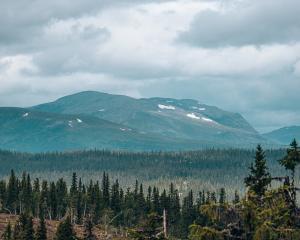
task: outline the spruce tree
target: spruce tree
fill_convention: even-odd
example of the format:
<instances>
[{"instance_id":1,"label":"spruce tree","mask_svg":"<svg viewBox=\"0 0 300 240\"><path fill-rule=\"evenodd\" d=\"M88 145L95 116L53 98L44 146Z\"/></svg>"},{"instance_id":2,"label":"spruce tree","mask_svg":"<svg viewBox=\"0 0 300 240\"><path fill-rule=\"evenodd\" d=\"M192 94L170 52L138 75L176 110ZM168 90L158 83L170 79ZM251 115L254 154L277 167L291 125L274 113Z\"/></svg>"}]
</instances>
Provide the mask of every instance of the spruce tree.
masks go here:
<instances>
[{"instance_id":1,"label":"spruce tree","mask_svg":"<svg viewBox=\"0 0 300 240\"><path fill-rule=\"evenodd\" d=\"M285 167L286 170L290 170L291 171L292 179L292 186L294 186L294 180L296 167L300 162L300 152L299 150L297 141L295 139L291 142L289 150L288 148L287 151L287 153L285 157L283 159L279 160L280 164Z\"/></svg>"},{"instance_id":2,"label":"spruce tree","mask_svg":"<svg viewBox=\"0 0 300 240\"><path fill-rule=\"evenodd\" d=\"M108 173L107 175L104 171L102 182L102 190L103 200L104 208L108 208L110 205L110 201L109 203L110 199L109 189L110 187L109 178Z\"/></svg>"},{"instance_id":3,"label":"spruce tree","mask_svg":"<svg viewBox=\"0 0 300 240\"><path fill-rule=\"evenodd\" d=\"M295 175L296 167L300 162L300 152L299 150L297 141L295 139L291 142L289 150L288 148L287 151L287 153L285 157L279 161L280 164L285 167L286 170L290 170L292 179L291 186L292 187L290 191L291 193L291 201L292 205L291 208L293 215L292 213L291 219L294 223L295 219L296 209L296 198L295 179L294 181ZM289 186L289 182L285 184L288 184Z\"/></svg>"},{"instance_id":4,"label":"spruce tree","mask_svg":"<svg viewBox=\"0 0 300 240\"><path fill-rule=\"evenodd\" d=\"M251 189L257 196L261 198L264 194L267 189L267 186L270 184L271 180L271 176L268 170L266 163L265 155L263 150L261 146L259 145L258 144L256 151L256 153L254 165L252 163L250 169L250 174L244 179L245 185Z\"/></svg>"},{"instance_id":5,"label":"spruce tree","mask_svg":"<svg viewBox=\"0 0 300 240\"><path fill-rule=\"evenodd\" d=\"M73 229L73 227L71 222L71 218L68 216L65 221L61 222L58 227L57 230L55 238L55 240L73 240L77 239Z\"/></svg>"},{"instance_id":6,"label":"spruce tree","mask_svg":"<svg viewBox=\"0 0 300 240\"><path fill-rule=\"evenodd\" d=\"M220 191L219 200L219 204L225 204L226 202L226 193L225 188L221 188Z\"/></svg>"},{"instance_id":7,"label":"spruce tree","mask_svg":"<svg viewBox=\"0 0 300 240\"><path fill-rule=\"evenodd\" d=\"M211 195L211 202L216 203L217 203L217 201L216 192L212 192Z\"/></svg>"},{"instance_id":8,"label":"spruce tree","mask_svg":"<svg viewBox=\"0 0 300 240\"><path fill-rule=\"evenodd\" d=\"M159 192L158 188L154 187L153 190L152 203L153 209L152 211L156 213L160 213L161 212L161 208L159 196Z\"/></svg>"},{"instance_id":9,"label":"spruce tree","mask_svg":"<svg viewBox=\"0 0 300 240\"><path fill-rule=\"evenodd\" d=\"M152 207L151 197L152 199L152 189L150 185L148 188L146 200L146 211L148 215L151 211Z\"/></svg>"},{"instance_id":10,"label":"spruce tree","mask_svg":"<svg viewBox=\"0 0 300 240\"><path fill-rule=\"evenodd\" d=\"M196 210L194 204L193 191L191 190L185 198L184 198L182 207L182 211L181 224L180 223L181 229L181 233L183 238L185 239L188 235L188 228L193 222L196 218Z\"/></svg>"},{"instance_id":11,"label":"spruce tree","mask_svg":"<svg viewBox=\"0 0 300 240\"><path fill-rule=\"evenodd\" d=\"M35 240L47 240L47 231L44 217L42 215L40 218L39 226L38 226L35 238Z\"/></svg>"},{"instance_id":12,"label":"spruce tree","mask_svg":"<svg viewBox=\"0 0 300 240\"><path fill-rule=\"evenodd\" d=\"M9 210L16 212L15 213L15 214L17 213L18 199L18 182L13 169L11 172L8 184L7 195L7 200L6 204Z\"/></svg>"},{"instance_id":13,"label":"spruce tree","mask_svg":"<svg viewBox=\"0 0 300 240\"><path fill-rule=\"evenodd\" d=\"M121 210L120 194L119 183L117 179L116 182L112 185L111 194L111 198L110 202L111 208L114 212L114 214L118 214Z\"/></svg>"},{"instance_id":14,"label":"spruce tree","mask_svg":"<svg viewBox=\"0 0 300 240\"><path fill-rule=\"evenodd\" d=\"M26 223L24 231L22 240L33 240L34 238L33 220L32 217L28 217Z\"/></svg>"},{"instance_id":15,"label":"spruce tree","mask_svg":"<svg viewBox=\"0 0 300 240\"><path fill-rule=\"evenodd\" d=\"M179 197L178 190L175 190L174 187L173 183L171 183L169 193L169 204L167 214L167 221L170 234L174 235L175 236L179 234L180 216L180 201Z\"/></svg>"},{"instance_id":16,"label":"spruce tree","mask_svg":"<svg viewBox=\"0 0 300 240\"><path fill-rule=\"evenodd\" d=\"M240 201L240 197L237 190L235 190L233 202L233 204L238 204Z\"/></svg>"},{"instance_id":17,"label":"spruce tree","mask_svg":"<svg viewBox=\"0 0 300 240\"><path fill-rule=\"evenodd\" d=\"M67 187L66 183L63 179L59 179L56 183L56 189L57 211L57 215L58 219L61 219L66 213L68 200L67 202Z\"/></svg>"},{"instance_id":18,"label":"spruce tree","mask_svg":"<svg viewBox=\"0 0 300 240\"><path fill-rule=\"evenodd\" d=\"M56 219L57 215L57 196L56 187L54 182L51 182L50 184L49 193L49 197L48 204L50 209L51 219Z\"/></svg>"}]
</instances>

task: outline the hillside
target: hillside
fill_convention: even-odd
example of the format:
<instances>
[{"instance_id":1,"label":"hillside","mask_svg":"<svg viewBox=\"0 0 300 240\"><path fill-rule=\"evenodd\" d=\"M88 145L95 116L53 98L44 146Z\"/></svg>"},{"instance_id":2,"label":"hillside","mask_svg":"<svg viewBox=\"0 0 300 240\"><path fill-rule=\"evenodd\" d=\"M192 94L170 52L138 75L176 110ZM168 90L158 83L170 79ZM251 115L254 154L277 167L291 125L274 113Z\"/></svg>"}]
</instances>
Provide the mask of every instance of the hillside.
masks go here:
<instances>
[{"instance_id":1,"label":"hillside","mask_svg":"<svg viewBox=\"0 0 300 240\"><path fill-rule=\"evenodd\" d=\"M31 109L46 112L61 114L78 114L96 117L102 119L118 124L122 124L130 128L135 129L140 133L146 135L152 134L169 139L179 139L183 142L193 141L199 143L198 148L204 145L219 147L229 146L242 147L252 147L258 143L272 144L258 134L252 126L239 114L225 111L213 106L202 104L195 100L187 99L177 100L179 99L163 98L136 99L130 97L89 91L79 93L61 98L56 101L32 107ZM183 147L178 148L183 150ZM193 147L188 148L193 150Z\"/></svg>"},{"instance_id":2,"label":"hillside","mask_svg":"<svg viewBox=\"0 0 300 240\"><path fill-rule=\"evenodd\" d=\"M286 145L290 144L291 140L295 138L295 139L299 141L300 139L300 126L290 126L288 127L284 127L273 131L268 133L263 134L264 137L279 144Z\"/></svg>"},{"instance_id":3,"label":"hillside","mask_svg":"<svg viewBox=\"0 0 300 240\"><path fill-rule=\"evenodd\" d=\"M199 142L185 141L178 139L174 139L166 138L152 134L144 134L128 127L123 125L114 123L94 117L86 115L71 115L42 112L19 108L0 108L0 145L2 149L7 149L19 151L39 152L44 151L68 151L82 149L91 149L95 148L106 149L133 150L137 151L148 150L160 150L162 149L175 150L187 148L188 149L195 149L200 147ZM205 147L205 144L209 147L209 143L203 143Z\"/></svg>"}]
</instances>

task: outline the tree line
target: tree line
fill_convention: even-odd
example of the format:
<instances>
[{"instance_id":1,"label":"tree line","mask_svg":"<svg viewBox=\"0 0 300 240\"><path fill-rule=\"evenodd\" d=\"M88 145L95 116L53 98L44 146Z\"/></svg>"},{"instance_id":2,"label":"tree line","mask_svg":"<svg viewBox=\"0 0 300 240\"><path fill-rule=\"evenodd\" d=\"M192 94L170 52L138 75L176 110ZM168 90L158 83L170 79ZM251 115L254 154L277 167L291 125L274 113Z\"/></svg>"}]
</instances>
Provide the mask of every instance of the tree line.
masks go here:
<instances>
[{"instance_id":1,"label":"tree line","mask_svg":"<svg viewBox=\"0 0 300 240\"><path fill-rule=\"evenodd\" d=\"M23 234L32 236L33 232L25 229L32 228L32 217L41 218L41 224L40 229L45 229L44 224L44 219L55 220L61 220L67 217L66 225L79 224L85 224L87 220L90 227L98 224L120 226L126 228L133 228L143 222L148 220L149 214L158 218L163 215L163 211L167 212L168 234L179 237L186 238L188 234L188 227L200 217L197 210L203 204L207 204L211 202L218 203L224 203L226 200L226 193L224 188L220 189L219 193L207 191L200 191L196 197L192 190L181 201L178 190L171 184L169 189L161 191L156 186L145 189L143 184L136 181L133 189L121 189L118 179L111 183L108 174L104 173L101 182L91 180L88 185L83 184L81 178L78 178L76 173L73 173L71 186L69 188L63 179L59 179L55 182L49 182L45 180L36 179L32 180L29 174L23 173L20 180L16 175L12 169L8 182L4 180L0 181L0 211L20 215L20 219L13 232L14 239L32 239L28 237L19 238L19 233L22 229ZM6 232L12 232L10 229ZM44 239L38 237L35 239ZM237 195L235 199L239 199Z\"/></svg>"}]
</instances>

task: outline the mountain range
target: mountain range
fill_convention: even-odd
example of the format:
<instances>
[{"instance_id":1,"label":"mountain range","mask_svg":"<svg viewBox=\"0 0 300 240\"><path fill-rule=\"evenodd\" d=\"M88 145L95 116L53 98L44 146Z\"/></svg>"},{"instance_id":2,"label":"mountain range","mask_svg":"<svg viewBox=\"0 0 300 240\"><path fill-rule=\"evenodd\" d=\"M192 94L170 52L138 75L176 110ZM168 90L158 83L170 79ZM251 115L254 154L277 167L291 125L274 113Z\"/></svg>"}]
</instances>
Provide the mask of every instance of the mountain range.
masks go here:
<instances>
[{"instance_id":1,"label":"mountain range","mask_svg":"<svg viewBox=\"0 0 300 240\"><path fill-rule=\"evenodd\" d=\"M263 136L267 139L272 140L272 141L282 145L288 145L291 143L292 139L300 140L300 126L287 126L289 127L285 127L263 134Z\"/></svg>"},{"instance_id":2,"label":"mountain range","mask_svg":"<svg viewBox=\"0 0 300 240\"><path fill-rule=\"evenodd\" d=\"M46 151L67 151L93 148L137 151L182 150L190 150L217 147L218 148L237 147L244 148L253 147L259 143L270 147L278 147L283 143L277 132L261 135L239 114L225 111L216 107L203 104L191 99L153 98L145 98L137 99L121 95L115 95L91 91L87 91L63 97L55 101L27 108L0 107L0 148L21 151L35 152Z\"/></svg>"}]
</instances>

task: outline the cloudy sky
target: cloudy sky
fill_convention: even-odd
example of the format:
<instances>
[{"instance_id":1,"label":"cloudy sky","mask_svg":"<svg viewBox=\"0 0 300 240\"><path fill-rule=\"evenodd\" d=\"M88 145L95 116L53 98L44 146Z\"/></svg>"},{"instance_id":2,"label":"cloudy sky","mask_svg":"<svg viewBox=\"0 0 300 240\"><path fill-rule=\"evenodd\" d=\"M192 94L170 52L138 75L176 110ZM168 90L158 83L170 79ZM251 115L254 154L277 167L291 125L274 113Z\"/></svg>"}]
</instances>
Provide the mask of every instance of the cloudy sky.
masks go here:
<instances>
[{"instance_id":1,"label":"cloudy sky","mask_svg":"<svg viewBox=\"0 0 300 240\"><path fill-rule=\"evenodd\" d=\"M292 0L162 0L54 0L50 1L36 0L0 0L0 106L28 106L52 100L64 95L85 90L94 90L129 95L135 97L150 97L154 96L198 99L201 102L235 112L239 112L255 127L262 132L288 125L300 125L300 0Z\"/></svg>"}]
</instances>

